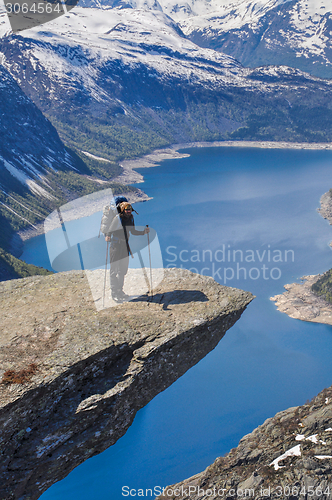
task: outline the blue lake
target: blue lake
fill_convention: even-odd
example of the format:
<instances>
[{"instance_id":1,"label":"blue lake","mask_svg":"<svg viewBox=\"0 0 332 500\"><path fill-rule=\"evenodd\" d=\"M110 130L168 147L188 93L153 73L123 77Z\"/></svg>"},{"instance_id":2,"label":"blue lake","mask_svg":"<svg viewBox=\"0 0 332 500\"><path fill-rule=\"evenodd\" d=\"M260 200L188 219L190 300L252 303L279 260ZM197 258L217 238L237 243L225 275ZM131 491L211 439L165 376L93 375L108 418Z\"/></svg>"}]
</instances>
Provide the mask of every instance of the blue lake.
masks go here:
<instances>
[{"instance_id":1,"label":"blue lake","mask_svg":"<svg viewBox=\"0 0 332 500\"><path fill-rule=\"evenodd\" d=\"M238 148L207 148L187 150L191 157L165 161L155 168L141 170L145 178L144 190L154 200L136 205L139 216L134 217L137 225L148 224L157 231L162 250L165 267L176 265L211 275L222 284L250 290L257 296L238 322L227 333L216 348L168 389L159 395L138 413L133 424L123 438L103 453L87 461L42 495L43 500L73 500L122 499L122 486L134 488L150 488L171 484L201 471L215 459L237 445L240 438L280 410L304 403L332 383L332 327L294 320L277 311L270 297L283 291L283 285L298 280L304 275L321 273L332 267L332 255L329 244L332 239L331 227L317 212L321 195L332 187L332 151L246 149ZM31 263L48 266L46 249L42 236L28 241L22 258Z\"/></svg>"}]
</instances>

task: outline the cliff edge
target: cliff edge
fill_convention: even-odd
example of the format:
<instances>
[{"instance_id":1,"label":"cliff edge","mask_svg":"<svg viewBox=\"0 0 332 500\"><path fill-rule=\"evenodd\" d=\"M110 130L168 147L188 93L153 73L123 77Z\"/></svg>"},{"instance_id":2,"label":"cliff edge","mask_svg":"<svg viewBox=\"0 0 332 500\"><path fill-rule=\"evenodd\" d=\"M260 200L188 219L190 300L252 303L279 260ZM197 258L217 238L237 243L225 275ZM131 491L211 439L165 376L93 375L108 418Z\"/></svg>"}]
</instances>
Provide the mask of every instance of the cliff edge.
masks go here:
<instances>
[{"instance_id":1,"label":"cliff edge","mask_svg":"<svg viewBox=\"0 0 332 500\"><path fill-rule=\"evenodd\" d=\"M149 302L143 298L97 312L91 294L85 274L81 272L60 273L48 276L37 276L0 283L0 300L2 315L0 390L1 461L0 472L0 498L13 499L36 499L50 486L67 475L74 467L113 444L123 435L131 424L137 411L194 365L216 346L225 333L239 318L253 297L250 293L221 286L211 278L197 275L183 270L165 269L165 278L155 291L153 301Z\"/></svg>"}]
</instances>

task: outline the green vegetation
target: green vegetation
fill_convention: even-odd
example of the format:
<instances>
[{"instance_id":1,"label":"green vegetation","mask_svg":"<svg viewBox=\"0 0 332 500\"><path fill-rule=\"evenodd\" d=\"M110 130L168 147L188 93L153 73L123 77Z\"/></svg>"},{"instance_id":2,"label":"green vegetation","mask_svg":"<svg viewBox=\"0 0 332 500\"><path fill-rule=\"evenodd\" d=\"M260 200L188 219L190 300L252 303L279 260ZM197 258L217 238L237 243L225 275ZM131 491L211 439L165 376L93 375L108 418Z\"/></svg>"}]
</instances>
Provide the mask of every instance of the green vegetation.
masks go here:
<instances>
[{"instance_id":1,"label":"green vegetation","mask_svg":"<svg viewBox=\"0 0 332 500\"><path fill-rule=\"evenodd\" d=\"M314 293L318 296L323 297L327 302L332 303L332 269L331 269L325 273L319 278L317 282L313 284L311 288Z\"/></svg>"},{"instance_id":2,"label":"green vegetation","mask_svg":"<svg viewBox=\"0 0 332 500\"><path fill-rule=\"evenodd\" d=\"M28 264L16 258L12 255L6 252L0 248L0 280L5 280L17 278L21 278L34 275L46 275L53 273L43 268Z\"/></svg>"},{"instance_id":3,"label":"green vegetation","mask_svg":"<svg viewBox=\"0 0 332 500\"><path fill-rule=\"evenodd\" d=\"M49 274L50 272L42 268L27 264L9 253L12 237L15 232L35 226L43 221L52 211L71 200L91 193L100 190L111 188L114 194L119 194L130 191L136 191L133 187L123 185L105 180L106 177L111 178L121 172L120 167L112 165L113 169L112 174L105 169L102 182L100 176L96 177L72 171L59 171L49 173L46 177L47 183L54 198L50 200L41 196L37 196L19 186L19 191L0 192L0 223L1 227L0 238L0 280L19 278L39 274ZM87 162L90 166L95 162ZM99 169L99 174L101 171L102 165Z\"/></svg>"},{"instance_id":4,"label":"green vegetation","mask_svg":"<svg viewBox=\"0 0 332 500\"><path fill-rule=\"evenodd\" d=\"M279 88L270 92L253 91L242 87L230 86L217 89L191 86L184 83L179 85L156 81L155 91L147 95L145 85L137 89L135 95L125 91L117 100L117 105L106 103L82 104L69 94L64 96L60 106L52 107L49 99L38 101L43 112L55 127L60 137L75 157L75 170L65 169L49 172L45 179L54 198L50 199L35 195L23 188L18 181L10 179L11 191L0 193L0 222L3 229L0 235L0 247L8 253L13 233L42 221L48 214L68 201L110 187L116 195L135 188L116 184L112 181L122 172L119 164L122 160L138 157L174 143L227 140L255 140L301 142L332 142L332 109L329 87L322 83L319 87L307 81L293 82L291 88L281 79ZM267 83L270 77L258 74L254 79ZM83 151L105 160L101 160L85 155ZM128 89L132 88L131 80L125 81Z\"/></svg>"},{"instance_id":5,"label":"green vegetation","mask_svg":"<svg viewBox=\"0 0 332 500\"><path fill-rule=\"evenodd\" d=\"M90 165L93 173L113 178L120 173L121 169L116 162L143 155L155 149L169 144L171 138L167 139L160 136L160 131L155 125L151 127L151 117L146 116L143 120L123 115L117 118L112 117L108 118L106 114L95 117L92 121L88 111L83 113L78 117L76 113L57 116L47 115L49 119L58 131L60 137L66 145L75 150L85 163ZM81 154L82 150L99 157L104 158L112 163L96 161Z\"/></svg>"}]
</instances>

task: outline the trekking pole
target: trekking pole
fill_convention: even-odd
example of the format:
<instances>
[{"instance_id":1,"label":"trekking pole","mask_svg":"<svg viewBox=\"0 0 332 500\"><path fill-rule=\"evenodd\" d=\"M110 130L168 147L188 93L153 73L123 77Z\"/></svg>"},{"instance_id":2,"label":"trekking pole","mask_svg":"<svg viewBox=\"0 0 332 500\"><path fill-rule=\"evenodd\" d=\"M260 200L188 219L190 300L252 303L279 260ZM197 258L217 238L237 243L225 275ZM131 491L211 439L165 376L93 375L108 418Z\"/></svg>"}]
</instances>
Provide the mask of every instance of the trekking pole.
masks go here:
<instances>
[{"instance_id":1,"label":"trekking pole","mask_svg":"<svg viewBox=\"0 0 332 500\"><path fill-rule=\"evenodd\" d=\"M151 257L150 248L150 246L149 233L147 233L148 247L149 256L150 274L151 289L150 291L151 297L151 301L153 298L153 292L152 275ZM150 226L146 225L147 228Z\"/></svg>"},{"instance_id":2,"label":"trekking pole","mask_svg":"<svg viewBox=\"0 0 332 500\"><path fill-rule=\"evenodd\" d=\"M150 284L145 268L143 259L140 251L138 250L137 249L137 253L140 263L141 267L145 281L148 288L148 293L150 293Z\"/></svg>"},{"instance_id":3,"label":"trekking pole","mask_svg":"<svg viewBox=\"0 0 332 500\"><path fill-rule=\"evenodd\" d=\"M106 285L107 267L108 255L109 245L109 241L107 241L106 258L105 267L104 280L103 297L102 307L104 308L105 296Z\"/></svg>"}]
</instances>

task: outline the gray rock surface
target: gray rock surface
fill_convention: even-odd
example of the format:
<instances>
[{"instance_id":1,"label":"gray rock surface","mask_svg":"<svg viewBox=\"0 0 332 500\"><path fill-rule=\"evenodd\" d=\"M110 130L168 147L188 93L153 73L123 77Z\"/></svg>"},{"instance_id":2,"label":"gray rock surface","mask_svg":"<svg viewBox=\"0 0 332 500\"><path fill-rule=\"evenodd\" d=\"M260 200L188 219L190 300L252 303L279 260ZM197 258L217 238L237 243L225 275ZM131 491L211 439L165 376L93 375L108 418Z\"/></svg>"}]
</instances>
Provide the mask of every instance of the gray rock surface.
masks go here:
<instances>
[{"instance_id":1,"label":"gray rock surface","mask_svg":"<svg viewBox=\"0 0 332 500\"><path fill-rule=\"evenodd\" d=\"M332 387L322 391L312 402L277 413L274 417L267 420L250 434L242 438L237 448L233 449L224 457L219 458L203 472L175 485L168 487L158 499L166 498L175 500L236 499L251 498L257 500L275 499L290 500L301 499L326 500L332 498Z\"/></svg>"},{"instance_id":2,"label":"gray rock surface","mask_svg":"<svg viewBox=\"0 0 332 500\"><path fill-rule=\"evenodd\" d=\"M332 200L330 191L324 193L321 198L320 201L321 206L318 210L318 211L325 220L326 218L329 222L331 226L332 222Z\"/></svg>"},{"instance_id":3,"label":"gray rock surface","mask_svg":"<svg viewBox=\"0 0 332 500\"><path fill-rule=\"evenodd\" d=\"M303 283L294 283L285 285L286 292L275 296L270 299L275 302L279 311L285 313L292 318L312 322L322 323L332 325L332 305L323 298L316 295L312 292L311 287L320 277L320 275L311 275L302 277Z\"/></svg>"},{"instance_id":4,"label":"gray rock surface","mask_svg":"<svg viewBox=\"0 0 332 500\"><path fill-rule=\"evenodd\" d=\"M165 278L155 291L153 303L141 299L97 312L85 275L80 272L61 273L44 277L38 276L0 283L0 302L2 314L0 393L0 451L1 455L0 476L0 499L36 499L50 486L67 475L74 467L113 444L123 435L131 424L137 411L145 405L156 395L165 389L216 346L227 330L234 324L253 297L250 293L218 285L212 278L204 277L185 271L170 269L165 271Z\"/></svg>"}]
</instances>

